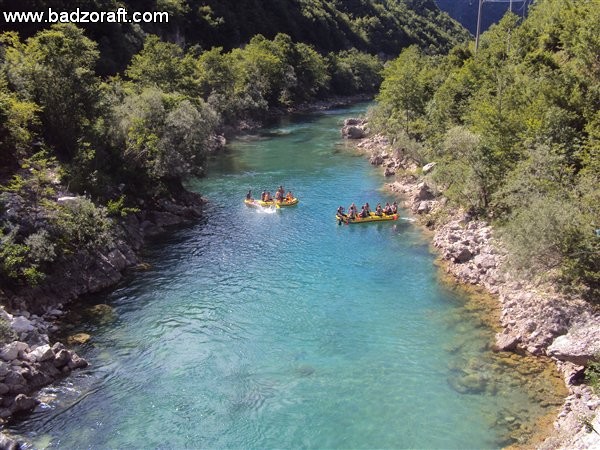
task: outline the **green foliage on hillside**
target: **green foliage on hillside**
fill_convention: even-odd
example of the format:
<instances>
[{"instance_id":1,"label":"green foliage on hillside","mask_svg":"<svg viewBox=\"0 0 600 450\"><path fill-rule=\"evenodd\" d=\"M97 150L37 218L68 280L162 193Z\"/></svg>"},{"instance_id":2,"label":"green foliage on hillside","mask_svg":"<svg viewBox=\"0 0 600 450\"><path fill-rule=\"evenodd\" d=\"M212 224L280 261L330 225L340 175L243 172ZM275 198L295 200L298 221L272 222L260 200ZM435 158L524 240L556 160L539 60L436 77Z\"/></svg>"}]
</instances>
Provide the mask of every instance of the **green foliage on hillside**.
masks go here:
<instances>
[{"instance_id":1,"label":"green foliage on hillside","mask_svg":"<svg viewBox=\"0 0 600 450\"><path fill-rule=\"evenodd\" d=\"M349 1L327 0L95 0L88 1L74 0L0 0L0 9L4 11L47 11L50 6L55 11L73 11L78 7L87 11L111 11L123 6L130 12L165 11L170 13L169 24L82 24L91 39L97 42L102 56L99 66L101 73L111 74L123 69L132 55L140 49L145 34L155 34L168 41L182 43L188 48L197 45L206 50L216 46L230 50L246 43L259 33L271 40L279 33L287 34L296 42L303 42L323 53L354 48L373 54L382 53L396 56L402 48L414 44L434 52L445 52L461 40L468 39L468 33L459 24L437 8L433 0L355 0ZM29 37L49 25L45 24L4 24Z\"/></svg>"},{"instance_id":2,"label":"green foliage on hillside","mask_svg":"<svg viewBox=\"0 0 600 450\"><path fill-rule=\"evenodd\" d=\"M411 156L421 163L438 161L432 180L450 199L474 212L493 218L502 229L511 254L511 263L518 269L562 279L568 284L584 286L586 294L597 299L600 292L600 238L595 232L600 226L600 115L597 108L600 103L600 39L595 31L600 23L600 10L594 3L571 0L540 0L532 7L529 17L521 23L517 16L509 15L483 35L478 53L463 45L457 46L445 57L429 56L412 46L386 68L377 110L373 112L373 122L397 142L416 141Z\"/></svg>"}]
</instances>

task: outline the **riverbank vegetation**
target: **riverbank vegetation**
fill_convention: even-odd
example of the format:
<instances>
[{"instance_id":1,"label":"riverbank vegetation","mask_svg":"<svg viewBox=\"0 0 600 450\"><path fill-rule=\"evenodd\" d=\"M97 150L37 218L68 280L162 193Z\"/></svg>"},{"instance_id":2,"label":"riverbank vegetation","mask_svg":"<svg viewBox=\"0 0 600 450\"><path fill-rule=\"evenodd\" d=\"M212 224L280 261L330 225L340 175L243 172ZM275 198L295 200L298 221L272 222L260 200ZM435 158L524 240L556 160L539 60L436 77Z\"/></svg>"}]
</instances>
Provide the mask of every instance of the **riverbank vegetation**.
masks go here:
<instances>
[{"instance_id":1,"label":"riverbank vegetation","mask_svg":"<svg viewBox=\"0 0 600 450\"><path fill-rule=\"evenodd\" d=\"M115 222L138 210L157 209L161 199L176 199L184 193L181 182L186 177L202 174L206 157L224 141L218 135L249 123L259 123L274 111L333 96L376 93L381 81L382 59L370 52L389 21L403 23L403 27L387 40L390 52L399 52L401 47L415 42L428 52L446 49L466 36L464 29L445 15L438 16L433 2L353 2L344 6L324 1L299 1L284 11L277 1L259 7L253 2L202 2L178 0L158 1L149 5L130 0L122 3L95 0L95 10L110 10L124 5L130 10L168 10L172 19L168 25L148 24L144 28L123 24L81 27L70 24L47 25L18 24L0 36L0 275L3 288L39 284L53 268L82 251L92 253L110 245L115 239ZM1 0L3 8L18 11L73 10L73 1L36 1L23 5ZM238 34L225 33L243 22ZM245 20L250 12L261 20ZM273 30L289 31L291 35Z\"/></svg>"},{"instance_id":2,"label":"riverbank vegetation","mask_svg":"<svg viewBox=\"0 0 600 450\"><path fill-rule=\"evenodd\" d=\"M597 109L600 102L600 40L595 32L600 22L600 11L595 3L566 0L540 0L533 5L526 20L510 14L483 35L478 51L467 45L458 45L446 56L428 55L411 46L386 67L378 107L371 112L371 126L389 136L399 150L422 164L434 161L438 164L430 177L440 191L455 204L462 206L471 213L492 219L503 232L513 267L524 272L561 281L563 286L576 287L591 300L600 298L600 205L600 114Z\"/></svg>"}]
</instances>

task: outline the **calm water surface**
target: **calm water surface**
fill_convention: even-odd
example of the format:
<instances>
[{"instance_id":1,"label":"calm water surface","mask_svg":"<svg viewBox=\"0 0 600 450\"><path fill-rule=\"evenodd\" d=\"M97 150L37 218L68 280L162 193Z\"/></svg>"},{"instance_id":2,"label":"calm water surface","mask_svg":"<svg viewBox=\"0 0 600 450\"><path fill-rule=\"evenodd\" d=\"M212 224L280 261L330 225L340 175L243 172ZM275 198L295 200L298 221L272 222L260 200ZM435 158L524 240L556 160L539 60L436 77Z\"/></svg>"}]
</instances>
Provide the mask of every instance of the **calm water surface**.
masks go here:
<instances>
[{"instance_id":1,"label":"calm water surface","mask_svg":"<svg viewBox=\"0 0 600 450\"><path fill-rule=\"evenodd\" d=\"M364 109L359 107L290 119L261 134L232 142L226 155L213 161L209 177L189 185L210 200L204 220L190 228L175 231L149 247L143 256L152 268L134 275L113 292L89 300L113 306L115 319L87 323L80 329L93 335L91 343L80 349L92 367L44 393L47 401L32 417L12 429L30 438L33 447L76 448L491 448L500 446L506 429L496 426L498 418L531 408L524 386L486 376L484 366L476 373L485 380L485 388L457 389L456 376L464 366L482 361L491 333L480 321L464 318L464 299L440 285L426 241L409 221L340 227L334 219L336 206L369 201L371 205L395 199L380 189L383 177L339 141L340 120ZM302 200L298 206L271 213L246 207L242 200L248 188L273 190L282 183Z\"/></svg>"}]
</instances>

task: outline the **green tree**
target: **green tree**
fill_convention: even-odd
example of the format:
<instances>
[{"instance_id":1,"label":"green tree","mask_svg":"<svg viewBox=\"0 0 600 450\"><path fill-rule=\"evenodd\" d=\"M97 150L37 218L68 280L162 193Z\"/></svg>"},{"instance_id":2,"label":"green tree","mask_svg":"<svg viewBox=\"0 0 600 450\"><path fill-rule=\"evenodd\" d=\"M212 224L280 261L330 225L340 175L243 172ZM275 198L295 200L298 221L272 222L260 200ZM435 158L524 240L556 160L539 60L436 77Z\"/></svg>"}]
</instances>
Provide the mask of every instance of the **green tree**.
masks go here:
<instances>
[{"instance_id":1,"label":"green tree","mask_svg":"<svg viewBox=\"0 0 600 450\"><path fill-rule=\"evenodd\" d=\"M33 102L22 101L12 92L8 88L6 79L4 75L0 73L0 177L5 170L5 175L8 175L18 167L18 161L22 158L26 157L31 148L31 144L35 135L35 128L38 122L37 115L40 110Z\"/></svg>"},{"instance_id":2,"label":"green tree","mask_svg":"<svg viewBox=\"0 0 600 450\"><path fill-rule=\"evenodd\" d=\"M116 115L120 128L121 141L125 149L125 157L135 167L142 168L149 179L166 179L186 176L200 171L209 147L208 142L217 120L216 115L209 106L203 103L199 109L189 101L173 94L167 94L155 88L146 88L139 94L132 94L128 96Z\"/></svg>"},{"instance_id":3,"label":"green tree","mask_svg":"<svg viewBox=\"0 0 600 450\"><path fill-rule=\"evenodd\" d=\"M6 50L6 62L9 81L19 90L23 90L41 109L40 117L44 136L47 142L53 146L60 157L69 161L76 153L79 143L96 119L99 102L99 81L93 71L99 55L94 42L85 37L82 30L73 25L60 24L39 33L22 44L15 38Z\"/></svg>"},{"instance_id":4,"label":"green tree","mask_svg":"<svg viewBox=\"0 0 600 450\"><path fill-rule=\"evenodd\" d=\"M196 63L192 55L185 55L183 51L179 45L161 41L157 35L150 35L146 39L142 50L138 54L134 55L130 64L126 71L126 75L137 84L146 87L155 86L166 92L180 92L193 97L199 94L195 72Z\"/></svg>"},{"instance_id":5,"label":"green tree","mask_svg":"<svg viewBox=\"0 0 600 450\"><path fill-rule=\"evenodd\" d=\"M378 98L379 102L389 105L392 117L397 119L402 125L402 129L408 134L414 131L414 123L417 118L424 115L428 97L427 79L423 75L425 60L416 46L411 46L403 51L400 56L389 64L384 70L384 78Z\"/></svg>"}]
</instances>

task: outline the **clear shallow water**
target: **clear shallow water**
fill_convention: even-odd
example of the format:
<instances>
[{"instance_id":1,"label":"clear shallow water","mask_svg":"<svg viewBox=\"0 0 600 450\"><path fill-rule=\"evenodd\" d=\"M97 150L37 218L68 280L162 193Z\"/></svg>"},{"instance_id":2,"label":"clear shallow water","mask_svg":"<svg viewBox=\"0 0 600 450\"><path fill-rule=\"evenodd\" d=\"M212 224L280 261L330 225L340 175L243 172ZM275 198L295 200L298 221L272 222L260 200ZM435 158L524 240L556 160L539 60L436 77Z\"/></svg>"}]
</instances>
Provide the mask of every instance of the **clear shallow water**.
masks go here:
<instances>
[{"instance_id":1,"label":"clear shallow water","mask_svg":"<svg viewBox=\"0 0 600 450\"><path fill-rule=\"evenodd\" d=\"M144 256L152 269L137 273L114 292L89 300L113 306L116 320L87 323L82 329L94 337L81 351L92 367L45 393L50 402L12 430L30 437L33 447L89 448L495 448L504 443L499 418L535 410L524 385L515 383L511 373L492 375L486 351L492 331L464 311L464 299L441 285L426 241L408 221L339 227L333 216L338 205L394 200L380 189L383 179L365 160L344 148L338 137L341 120L360 111L361 107L288 120L263 134L234 141L227 154L213 162L209 176L190 185L210 200L205 218L195 226L174 232L149 247ZM301 199L299 206L269 213L247 207L241 202L248 188L273 190L282 183ZM456 380L470 364L485 381L485 388L457 389Z\"/></svg>"}]
</instances>

